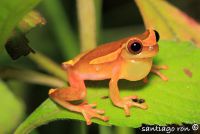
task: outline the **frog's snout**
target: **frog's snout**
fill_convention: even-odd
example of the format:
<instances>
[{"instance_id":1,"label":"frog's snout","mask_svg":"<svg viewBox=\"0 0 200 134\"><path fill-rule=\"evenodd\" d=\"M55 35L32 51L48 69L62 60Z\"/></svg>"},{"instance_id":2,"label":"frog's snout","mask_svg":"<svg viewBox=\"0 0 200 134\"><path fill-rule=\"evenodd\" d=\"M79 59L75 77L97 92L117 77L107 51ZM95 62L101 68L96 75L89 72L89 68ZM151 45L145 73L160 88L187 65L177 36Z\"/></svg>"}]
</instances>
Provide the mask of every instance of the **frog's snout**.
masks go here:
<instances>
[{"instance_id":1,"label":"frog's snout","mask_svg":"<svg viewBox=\"0 0 200 134\"><path fill-rule=\"evenodd\" d=\"M156 45L153 45L148 47L148 51L154 52L152 51L157 52L158 52L159 48L157 43Z\"/></svg>"}]
</instances>

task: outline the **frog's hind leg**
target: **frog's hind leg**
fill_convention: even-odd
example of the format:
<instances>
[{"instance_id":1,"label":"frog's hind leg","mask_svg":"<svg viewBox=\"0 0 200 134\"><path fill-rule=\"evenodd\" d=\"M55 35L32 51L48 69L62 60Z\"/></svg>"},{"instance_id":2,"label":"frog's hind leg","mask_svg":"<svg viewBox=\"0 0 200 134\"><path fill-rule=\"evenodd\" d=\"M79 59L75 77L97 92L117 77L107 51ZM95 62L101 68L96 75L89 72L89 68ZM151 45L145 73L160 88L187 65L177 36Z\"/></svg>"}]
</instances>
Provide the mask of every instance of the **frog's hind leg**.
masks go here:
<instances>
[{"instance_id":1,"label":"frog's hind leg","mask_svg":"<svg viewBox=\"0 0 200 134\"><path fill-rule=\"evenodd\" d=\"M168 66L164 65L156 66L158 65L153 65L151 69L151 73L152 72L159 76L162 80L166 81L169 79L164 75L158 70L167 70L168 68Z\"/></svg>"},{"instance_id":2,"label":"frog's hind leg","mask_svg":"<svg viewBox=\"0 0 200 134\"><path fill-rule=\"evenodd\" d=\"M88 104L85 102L82 103L77 105L71 103L71 101L82 100L85 98L86 94L86 88L83 80L75 73L71 70L69 72L68 70L68 75L70 87L59 89L51 89L49 90L49 94L50 98L60 105L69 110L77 112L82 113L87 123L87 125L90 125L91 123L91 118L98 118L102 120L107 121L108 119L109 118L102 115L104 112L105 111L92 108L97 104Z\"/></svg>"},{"instance_id":3,"label":"frog's hind leg","mask_svg":"<svg viewBox=\"0 0 200 134\"><path fill-rule=\"evenodd\" d=\"M69 84L70 86L66 88L54 89L50 89L49 92L50 97L54 95L55 96L57 96L61 99L66 101L70 101L83 100L85 98L86 94L86 86L85 88L84 80L82 80L76 73L75 74L73 70L69 68L67 71L68 71L68 78Z\"/></svg>"}]
</instances>

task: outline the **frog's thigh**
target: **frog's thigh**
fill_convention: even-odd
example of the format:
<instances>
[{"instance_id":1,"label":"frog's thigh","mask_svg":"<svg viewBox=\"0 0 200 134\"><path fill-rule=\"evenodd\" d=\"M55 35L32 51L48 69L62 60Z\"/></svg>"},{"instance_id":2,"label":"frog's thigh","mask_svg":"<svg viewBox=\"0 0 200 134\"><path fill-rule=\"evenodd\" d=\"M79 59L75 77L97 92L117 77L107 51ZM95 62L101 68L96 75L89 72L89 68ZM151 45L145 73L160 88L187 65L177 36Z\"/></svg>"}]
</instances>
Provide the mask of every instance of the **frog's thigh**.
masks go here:
<instances>
[{"instance_id":1,"label":"frog's thigh","mask_svg":"<svg viewBox=\"0 0 200 134\"><path fill-rule=\"evenodd\" d=\"M86 92L85 94L84 90L76 89L78 88L69 87L68 88L60 89L51 89L50 88L49 95L52 99L57 98L58 98L65 101L70 101L81 100L85 98Z\"/></svg>"},{"instance_id":2,"label":"frog's thigh","mask_svg":"<svg viewBox=\"0 0 200 134\"><path fill-rule=\"evenodd\" d=\"M69 70L68 73L68 78L70 86L66 88L58 89L52 89L49 91L49 95L52 99L57 98L67 101L71 101L84 99L86 95L86 88L84 82L85 81L81 79L77 74L72 71L74 70Z\"/></svg>"}]
</instances>

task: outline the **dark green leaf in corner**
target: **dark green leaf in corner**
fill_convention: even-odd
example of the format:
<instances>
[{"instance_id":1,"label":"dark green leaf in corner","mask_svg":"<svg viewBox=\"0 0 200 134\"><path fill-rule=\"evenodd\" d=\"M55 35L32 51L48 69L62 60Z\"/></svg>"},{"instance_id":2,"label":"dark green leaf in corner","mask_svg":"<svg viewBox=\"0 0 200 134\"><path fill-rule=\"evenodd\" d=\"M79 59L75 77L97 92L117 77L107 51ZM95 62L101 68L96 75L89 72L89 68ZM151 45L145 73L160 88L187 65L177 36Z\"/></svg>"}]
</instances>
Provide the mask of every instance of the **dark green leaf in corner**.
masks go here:
<instances>
[{"instance_id":1,"label":"dark green leaf in corner","mask_svg":"<svg viewBox=\"0 0 200 134\"><path fill-rule=\"evenodd\" d=\"M1 106L0 111L0 134L4 134L13 133L10 131L17 127L21 120L24 115L24 107L23 103L20 102L9 90L10 90L4 82L0 80L0 99L1 97L0 106Z\"/></svg>"},{"instance_id":2,"label":"dark green leaf in corner","mask_svg":"<svg viewBox=\"0 0 200 134\"><path fill-rule=\"evenodd\" d=\"M0 10L1 8L0 17L0 51L2 51L3 47L7 40L10 36L12 32L12 31L18 23L26 14L27 13L33 8L41 1L39 0L14 0L11 2L8 0L0 0Z\"/></svg>"},{"instance_id":3,"label":"dark green leaf in corner","mask_svg":"<svg viewBox=\"0 0 200 134\"><path fill-rule=\"evenodd\" d=\"M162 81L159 77L152 74L149 75L149 82L146 84L140 84L143 82L131 82L121 81L120 92L122 96L133 95L137 95L141 98L144 98L149 106L149 110L143 110L136 108L131 108L131 117L126 117L123 110L116 107L112 105L110 99L103 99L102 96L108 96L108 87L89 87L88 90L87 98L90 103L97 102L97 108L106 110L106 114L110 119L108 123L103 122L99 120L92 119L93 122L104 125L112 125L132 127L138 127L142 124L157 124L161 125L189 123L189 124L196 123L200 123L200 92L199 94L200 85L199 81L200 75L200 61L199 63L200 55L200 49L198 49L189 43L181 43L166 41L159 42L160 46L160 52L156 57L154 61L157 65L162 65L164 64L169 66L169 70L163 70L162 73L169 77L169 81L167 82ZM71 112L57 105L49 99L48 99L40 106L19 126L15 133L20 134L28 133L29 132L36 127L54 120L63 119L73 119L84 120L82 116L79 114Z\"/></svg>"}]
</instances>

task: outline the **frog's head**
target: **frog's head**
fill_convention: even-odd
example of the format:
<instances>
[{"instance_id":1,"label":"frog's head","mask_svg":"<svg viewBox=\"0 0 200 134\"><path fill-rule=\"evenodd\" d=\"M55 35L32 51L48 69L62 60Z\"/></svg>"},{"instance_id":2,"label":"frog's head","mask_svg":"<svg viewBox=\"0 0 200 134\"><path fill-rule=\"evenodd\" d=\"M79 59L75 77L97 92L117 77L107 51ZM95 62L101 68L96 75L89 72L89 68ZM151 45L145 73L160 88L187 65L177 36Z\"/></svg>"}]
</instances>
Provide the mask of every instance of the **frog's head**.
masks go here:
<instances>
[{"instance_id":1,"label":"frog's head","mask_svg":"<svg viewBox=\"0 0 200 134\"><path fill-rule=\"evenodd\" d=\"M133 36L129 38L124 42L123 46L124 50L123 48L121 55L123 55L121 56L128 59L151 58L157 54L159 49L157 42L158 42L159 38L159 33L157 31L150 29L149 29L144 32L144 33L139 35Z\"/></svg>"}]
</instances>

